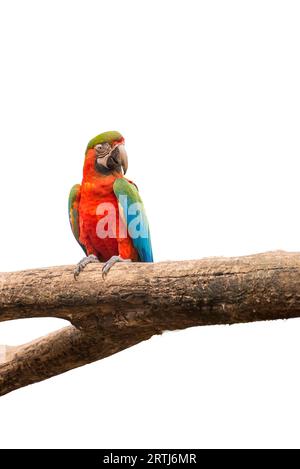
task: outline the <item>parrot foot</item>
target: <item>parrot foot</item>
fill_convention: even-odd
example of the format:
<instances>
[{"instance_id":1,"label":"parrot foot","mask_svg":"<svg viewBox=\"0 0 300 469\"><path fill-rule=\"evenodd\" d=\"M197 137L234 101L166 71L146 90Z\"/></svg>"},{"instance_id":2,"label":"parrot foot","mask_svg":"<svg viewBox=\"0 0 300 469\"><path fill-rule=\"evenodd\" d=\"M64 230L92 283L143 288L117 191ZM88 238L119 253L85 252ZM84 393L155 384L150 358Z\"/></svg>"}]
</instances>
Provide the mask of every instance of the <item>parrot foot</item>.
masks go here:
<instances>
[{"instance_id":1,"label":"parrot foot","mask_svg":"<svg viewBox=\"0 0 300 469\"><path fill-rule=\"evenodd\" d=\"M104 265L102 269L102 274L103 280L105 280L111 268L118 262L122 262L127 263L131 262L131 259L124 259L119 256L112 256Z\"/></svg>"},{"instance_id":2,"label":"parrot foot","mask_svg":"<svg viewBox=\"0 0 300 469\"><path fill-rule=\"evenodd\" d=\"M80 274L86 267L88 265L91 263L98 263L100 262L98 258L94 255L89 255L89 256L82 259L77 265L74 271L74 279L77 280Z\"/></svg>"}]
</instances>

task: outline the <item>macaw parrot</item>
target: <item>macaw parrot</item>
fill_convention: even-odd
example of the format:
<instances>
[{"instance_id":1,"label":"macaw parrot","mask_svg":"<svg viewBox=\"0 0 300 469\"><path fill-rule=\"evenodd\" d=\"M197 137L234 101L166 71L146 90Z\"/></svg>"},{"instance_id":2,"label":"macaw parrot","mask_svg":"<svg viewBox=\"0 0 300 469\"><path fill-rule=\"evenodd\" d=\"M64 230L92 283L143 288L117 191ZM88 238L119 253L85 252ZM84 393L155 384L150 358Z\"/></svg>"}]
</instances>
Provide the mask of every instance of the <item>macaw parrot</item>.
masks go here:
<instances>
[{"instance_id":1,"label":"macaw parrot","mask_svg":"<svg viewBox=\"0 0 300 469\"><path fill-rule=\"evenodd\" d=\"M143 204L136 185L124 177L128 166L128 160L123 137L118 131L108 131L97 136L88 143L84 163L82 184L74 185L70 191L68 208L71 227L74 235L86 255L78 264L74 272L75 280L89 263L105 262L101 272L104 279L113 265L117 262L153 262L153 256L148 222Z\"/></svg>"}]
</instances>

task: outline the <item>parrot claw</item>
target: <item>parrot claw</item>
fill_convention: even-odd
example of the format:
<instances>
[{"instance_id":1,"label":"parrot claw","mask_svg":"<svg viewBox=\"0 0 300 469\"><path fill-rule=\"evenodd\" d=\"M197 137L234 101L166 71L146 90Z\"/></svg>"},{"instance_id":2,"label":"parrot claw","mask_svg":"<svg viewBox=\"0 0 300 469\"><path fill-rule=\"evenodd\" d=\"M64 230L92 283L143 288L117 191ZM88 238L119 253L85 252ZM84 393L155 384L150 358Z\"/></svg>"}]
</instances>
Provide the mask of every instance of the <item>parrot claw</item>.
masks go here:
<instances>
[{"instance_id":1,"label":"parrot claw","mask_svg":"<svg viewBox=\"0 0 300 469\"><path fill-rule=\"evenodd\" d=\"M83 258L77 265L74 271L74 279L77 281L80 274L86 267L88 265L91 263L98 263L100 262L98 258L94 255L90 255L88 256Z\"/></svg>"},{"instance_id":2,"label":"parrot claw","mask_svg":"<svg viewBox=\"0 0 300 469\"><path fill-rule=\"evenodd\" d=\"M112 256L104 265L102 269L102 276L103 280L105 280L111 268L118 262L122 262L127 263L131 262L131 259L124 259L119 256Z\"/></svg>"}]
</instances>

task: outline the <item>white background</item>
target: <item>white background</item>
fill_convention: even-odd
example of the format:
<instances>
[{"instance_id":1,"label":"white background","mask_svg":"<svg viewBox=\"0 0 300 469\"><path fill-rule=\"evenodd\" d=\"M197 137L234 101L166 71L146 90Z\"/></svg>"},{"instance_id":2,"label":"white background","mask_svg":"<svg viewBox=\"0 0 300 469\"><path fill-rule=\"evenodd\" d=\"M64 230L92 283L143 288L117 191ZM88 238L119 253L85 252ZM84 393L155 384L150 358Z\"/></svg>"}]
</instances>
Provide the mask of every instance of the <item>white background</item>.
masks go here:
<instances>
[{"instance_id":1,"label":"white background","mask_svg":"<svg viewBox=\"0 0 300 469\"><path fill-rule=\"evenodd\" d=\"M76 263L83 256L69 229L66 205L70 186L80 181L85 148L89 139L102 131L116 129L125 135L130 164L128 177L137 183L148 211L156 261L200 258L204 256L241 255L277 249L300 250L299 202L300 46L300 7L298 1L125 1L12 1L0 4L1 71L0 76L0 175L1 225L0 271L7 271L46 266ZM300 447L299 421L300 415L299 395L300 319L267 323L197 328L175 333L167 333L107 359L13 393L0 399L0 447L97 447L101 448L170 447ZM60 327L64 321L41 319L0 324L0 344L20 344Z\"/></svg>"}]
</instances>

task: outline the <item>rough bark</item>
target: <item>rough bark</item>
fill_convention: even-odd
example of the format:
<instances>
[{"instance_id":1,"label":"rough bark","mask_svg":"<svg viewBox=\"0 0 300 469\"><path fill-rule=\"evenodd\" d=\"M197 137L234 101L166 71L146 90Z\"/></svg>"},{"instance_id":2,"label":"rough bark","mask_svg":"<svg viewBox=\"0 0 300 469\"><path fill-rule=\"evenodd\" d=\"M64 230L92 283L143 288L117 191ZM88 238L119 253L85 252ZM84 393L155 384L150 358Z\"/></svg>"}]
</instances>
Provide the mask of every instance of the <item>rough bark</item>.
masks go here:
<instances>
[{"instance_id":1,"label":"rough bark","mask_svg":"<svg viewBox=\"0 0 300 469\"><path fill-rule=\"evenodd\" d=\"M167 330L173 330L202 325L225 324L296 317L300 316L300 253L278 252L235 258L207 258L202 260L151 264L121 264L114 267L107 279L103 282L99 265L90 265L77 282L73 278L73 267L57 267L13 273L0 273L0 321L25 318L52 317L67 319L72 325L28 344L18 347L0 347L0 395L111 355Z\"/></svg>"}]
</instances>

